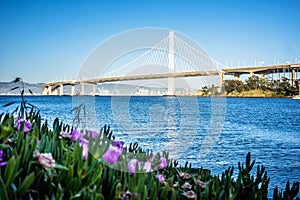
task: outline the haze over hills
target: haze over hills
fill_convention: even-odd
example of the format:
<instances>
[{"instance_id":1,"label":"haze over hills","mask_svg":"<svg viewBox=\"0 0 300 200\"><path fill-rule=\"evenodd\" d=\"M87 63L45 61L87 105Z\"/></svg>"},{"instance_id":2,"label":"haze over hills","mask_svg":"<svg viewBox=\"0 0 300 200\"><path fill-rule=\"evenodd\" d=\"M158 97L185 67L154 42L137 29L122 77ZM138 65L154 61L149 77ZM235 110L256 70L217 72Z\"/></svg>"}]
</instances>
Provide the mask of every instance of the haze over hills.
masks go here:
<instances>
[{"instance_id":1,"label":"haze over hills","mask_svg":"<svg viewBox=\"0 0 300 200\"><path fill-rule=\"evenodd\" d=\"M141 86L126 84L103 83L97 85L97 90L96 94L99 95L161 95L166 94L167 88L161 88L153 87ZM0 95L19 95L23 87L21 82L13 83L15 82L0 82ZM24 95L31 95L30 91L35 95L41 95L43 83L30 83L24 82ZM185 88L179 89L177 87L177 94L185 94L190 93L189 89ZM71 86L64 86L64 95L71 95ZM86 85L85 88L85 94L89 94L92 93L92 86ZM75 88L76 94L80 94L81 87L80 85L76 85ZM17 87L20 88L13 89Z\"/></svg>"},{"instance_id":2,"label":"haze over hills","mask_svg":"<svg viewBox=\"0 0 300 200\"><path fill-rule=\"evenodd\" d=\"M21 91L23 87L21 82L13 83L15 82L0 82L0 95L19 95L20 93L20 89ZM35 95L40 95L42 90L42 87L43 83L36 83L36 84L24 82L24 95L30 95L29 89ZM15 87L19 87L19 88L12 90L13 88L17 88Z\"/></svg>"}]
</instances>

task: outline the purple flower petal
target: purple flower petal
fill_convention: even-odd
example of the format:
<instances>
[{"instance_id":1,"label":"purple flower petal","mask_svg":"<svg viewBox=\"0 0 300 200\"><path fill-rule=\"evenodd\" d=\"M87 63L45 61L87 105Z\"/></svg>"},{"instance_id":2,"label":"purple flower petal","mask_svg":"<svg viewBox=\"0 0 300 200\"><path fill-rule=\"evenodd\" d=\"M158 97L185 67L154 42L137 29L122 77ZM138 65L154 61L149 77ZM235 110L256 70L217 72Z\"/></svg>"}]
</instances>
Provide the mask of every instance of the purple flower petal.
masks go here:
<instances>
[{"instance_id":1,"label":"purple flower petal","mask_svg":"<svg viewBox=\"0 0 300 200\"><path fill-rule=\"evenodd\" d=\"M33 155L34 157L38 159L38 161L40 164L41 165L45 168L54 168L55 164L55 160L53 158L51 153L40 153L36 151L35 151Z\"/></svg>"},{"instance_id":2,"label":"purple flower petal","mask_svg":"<svg viewBox=\"0 0 300 200\"><path fill-rule=\"evenodd\" d=\"M0 150L0 161L2 161L3 157L2 159L3 155L3 150Z\"/></svg>"},{"instance_id":3,"label":"purple flower petal","mask_svg":"<svg viewBox=\"0 0 300 200\"><path fill-rule=\"evenodd\" d=\"M124 146L124 142L122 141L114 141L113 144L113 146L117 147L121 150L123 151L124 149L123 144Z\"/></svg>"},{"instance_id":4,"label":"purple flower petal","mask_svg":"<svg viewBox=\"0 0 300 200\"><path fill-rule=\"evenodd\" d=\"M147 173L151 172L152 170L152 165L151 167L152 163L150 161L146 161L144 165L144 168L143 168L146 172Z\"/></svg>"},{"instance_id":5,"label":"purple flower petal","mask_svg":"<svg viewBox=\"0 0 300 200\"><path fill-rule=\"evenodd\" d=\"M153 161L155 159L156 155L157 154L152 153L151 157Z\"/></svg>"},{"instance_id":6,"label":"purple flower petal","mask_svg":"<svg viewBox=\"0 0 300 200\"><path fill-rule=\"evenodd\" d=\"M96 138L99 134L98 133L94 131L88 130L87 133L88 138L89 137Z\"/></svg>"},{"instance_id":7,"label":"purple flower petal","mask_svg":"<svg viewBox=\"0 0 300 200\"><path fill-rule=\"evenodd\" d=\"M29 132L31 124L30 122L26 120L22 117L17 116L15 119L14 123L16 128L17 128L17 129L19 132L22 124L23 123L24 123L24 127L23 131L25 132Z\"/></svg>"},{"instance_id":8,"label":"purple flower petal","mask_svg":"<svg viewBox=\"0 0 300 200\"><path fill-rule=\"evenodd\" d=\"M160 174L156 176L160 182L164 181L165 180L163 175Z\"/></svg>"},{"instance_id":9,"label":"purple flower petal","mask_svg":"<svg viewBox=\"0 0 300 200\"><path fill-rule=\"evenodd\" d=\"M136 159L131 159L128 163L128 167L130 174L134 174L136 171L136 167L138 163L138 160Z\"/></svg>"},{"instance_id":10,"label":"purple flower petal","mask_svg":"<svg viewBox=\"0 0 300 200\"><path fill-rule=\"evenodd\" d=\"M81 141L80 139L80 144L79 144L82 148L83 158L86 159L88 155L88 148L89 142L87 140L83 139Z\"/></svg>"},{"instance_id":11,"label":"purple flower petal","mask_svg":"<svg viewBox=\"0 0 300 200\"><path fill-rule=\"evenodd\" d=\"M31 124L31 123L27 121L23 122L25 123L24 126L24 132L29 132Z\"/></svg>"},{"instance_id":12,"label":"purple flower petal","mask_svg":"<svg viewBox=\"0 0 300 200\"><path fill-rule=\"evenodd\" d=\"M83 158L86 159L88 155L88 144L84 144L82 147L83 153Z\"/></svg>"},{"instance_id":13,"label":"purple flower petal","mask_svg":"<svg viewBox=\"0 0 300 200\"><path fill-rule=\"evenodd\" d=\"M7 163L8 162L0 162L0 167L5 166Z\"/></svg>"},{"instance_id":14,"label":"purple flower petal","mask_svg":"<svg viewBox=\"0 0 300 200\"><path fill-rule=\"evenodd\" d=\"M167 162L165 157L160 157L160 162L158 166L160 169L163 169L167 167Z\"/></svg>"},{"instance_id":15,"label":"purple flower petal","mask_svg":"<svg viewBox=\"0 0 300 200\"><path fill-rule=\"evenodd\" d=\"M77 141L78 139L82 140L83 138L83 134L82 134L76 130L73 130L71 136L73 140L73 141Z\"/></svg>"},{"instance_id":16,"label":"purple flower petal","mask_svg":"<svg viewBox=\"0 0 300 200\"><path fill-rule=\"evenodd\" d=\"M121 156L122 151L119 151L121 150L117 147L110 145L106 152L104 152L106 153L102 155L102 159L103 159L109 163L114 163L118 161L120 154Z\"/></svg>"}]
</instances>

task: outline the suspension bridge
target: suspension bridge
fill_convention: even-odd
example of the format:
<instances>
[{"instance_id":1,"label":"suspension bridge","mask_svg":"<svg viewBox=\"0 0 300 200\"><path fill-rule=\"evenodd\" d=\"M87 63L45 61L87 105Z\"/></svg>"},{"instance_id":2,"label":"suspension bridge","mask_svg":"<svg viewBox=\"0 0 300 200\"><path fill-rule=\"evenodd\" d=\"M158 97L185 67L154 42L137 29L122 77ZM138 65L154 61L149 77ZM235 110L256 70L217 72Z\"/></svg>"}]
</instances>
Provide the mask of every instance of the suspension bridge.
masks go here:
<instances>
[{"instance_id":1,"label":"suspension bridge","mask_svg":"<svg viewBox=\"0 0 300 200\"><path fill-rule=\"evenodd\" d=\"M64 95L64 86L71 86L71 96L78 95L86 95L85 90L85 85L92 85L92 92L88 95L95 95L96 93L97 84L113 82L154 79L168 79L168 82L166 95L176 95L175 78L199 76L213 76L218 78L218 83L221 87L225 79L225 75L233 75L235 80L239 80L241 74L247 74L251 76L258 73L263 79L264 75L278 73L290 73L292 85L297 78L297 73L300 67L300 64L284 64L268 66L254 66L238 68L227 68L226 66L207 55L201 47L197 46L171 31L167 36L160 41L153 47L144 52L143 54L124 64L116 66L107 66L104 71L99 72L92 70L88 78L84 78L80 77L75 80L56 81L45 83L42 89L42 95ZM79 90L75 91L75 86L79 85L81 86Z\"/></svg>"}]
</instances>

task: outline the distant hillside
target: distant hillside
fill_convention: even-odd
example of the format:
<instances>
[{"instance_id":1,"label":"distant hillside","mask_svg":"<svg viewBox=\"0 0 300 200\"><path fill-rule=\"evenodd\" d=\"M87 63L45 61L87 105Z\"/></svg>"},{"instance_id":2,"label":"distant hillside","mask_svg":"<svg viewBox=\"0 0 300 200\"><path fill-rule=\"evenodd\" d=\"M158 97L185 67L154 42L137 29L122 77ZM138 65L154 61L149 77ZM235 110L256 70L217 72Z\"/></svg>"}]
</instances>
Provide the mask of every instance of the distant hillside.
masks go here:
<instances>
[{"instance_id":1,"label":"distant hillside","mask_svg":"<svg viewBox=\"0 0 300 200\"><path fill-rule=\"evenodd\" d=\"M105 94L110 95L114 93L115 94L135 94L133 93L140 94L151 94L154 90L160 94L161 94L165 93L166 89L161 89L149 87L140 86L125 84L103 83L105 84L98 84L97 87L97 94ZM22 83L20 82L15 83L11 82L0 82L0 95L19 95L20 93L19 89L11 90L16 87L22 88ZM43 83L39 83L35 84L24 82L24 86L25 90L24 94L26 95L30 95L29 88L33 93L35 95L41 95ZM71 93L71 86L65 86L64 89L64 94L67 94L66 95ZM85 86L85 91L88 95L92 90L92 86ZM78 85L76 86L76 90L80 91L82 86Z\"/></svg>"},{"instance_id":2,"label":"distant hillside","mask_svg":"<svg viewBox=\"0 0 300 200\"><path fill-rule=\"evenodd\" d=\"M10 90L16 87L22 88L22 83L20 82L15 83L11 82L0 82L0 95L16 95L20 94L20 91L18 89L12 90ZM24 82L24 87L25 89L24 93L25 95L29 95L31 93L27 90L30 89L33 93L35 95L40 95L41 93L43 83L39 83L35 84L29 83Z\"/></svg>"}]
</instances>

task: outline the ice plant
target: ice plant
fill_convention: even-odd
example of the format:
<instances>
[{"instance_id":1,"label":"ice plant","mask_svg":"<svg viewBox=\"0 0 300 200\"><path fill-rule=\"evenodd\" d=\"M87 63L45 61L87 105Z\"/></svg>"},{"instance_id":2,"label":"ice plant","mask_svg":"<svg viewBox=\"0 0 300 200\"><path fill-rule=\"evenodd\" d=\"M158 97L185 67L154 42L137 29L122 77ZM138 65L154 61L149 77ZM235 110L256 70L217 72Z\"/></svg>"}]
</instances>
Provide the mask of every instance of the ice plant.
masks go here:
<instances>
[{"instance_id":1,"label":"ice plant","mask_svg":"<svg viewBox=\"0 0 300 200\"><path fill-rule=\"evenodd\" d=\"M90 130L87 130L87 136L90 137L95 138L99 135L98 132Z\"/></svg>"},{"instance_id":2,"label":"ice plant","mask_svg":"<svg viewBox=\"0 0 300 200\"><path fill-rule=\"evenodd\" d=\"M31 124L30 122L26 120L22 117L17 116L15 119L14 123L16 128L17 128L17 129L19 132L22 124L23 123L24 123L24 127L23 131L25 132L29 132Z\"/></svg>"},{"instance_id":3,"label":"ice plant","mask_svg":"<svg viewBox=\"0 0 300 200\"><path fill-rule=\"evenodd\" d=\"M131 159L128 163L128 169L130 173L130 174L134 174L136 171L136 167L139 161L136 159Z\"/></svg>"},{"instance_id":4,"label":"ice plant","mask_svg":"<svg viewBox=\"0 0 300 200\"><path fill-rule=\"evenodd\" d=\"M190 174L182 172L181 173L180 171L179 176L184 179L188 179L192 176Z\"/></svg>"},{"instance_id":5,"label":"ice plant","mask_svg":"<svg viewBox=\"0 0 300 200\"><path fill-rule=\"evenodd\" d=\"M117 147L121 150L123 151L124 149L123 144L124 146L124 142L122 141L114 141L113 144L113 146Z\"/></svg>"},{"instance_id":6,"label":"ice plant","mask_svg":"<svg viewBox=\"0 0 300 200\"><path fill-rule=\"evenodd\" d=\"M37 151L35 151L33 155L35 158L39 158L38 159L39 164L43 166L45 168L54 168L55 164L55 160L53 158L51 153L40 153Z\"/></svg>"},{"instance_id":7,"label":"ice plant","mask_svg":"<svg viewBox=\"0 0 300 200\"><path fill-rule=\"evenodd\" d=\"M204 182L200 180L196 179L195 182L196 184L200 185L201 188L205 188L207 183L208 182Z\"/></svg>"},{"instance_id":8,"label":"ice plant","mask_svg":"<svg viewBox=\"0 0 300 200\"><path fill-rule=\"evenodd\" d=\"M73 130L71 134L72 140L75 141L80 140L78 139L82 140L83 138L83 134L82 134L76 130Z\"/></svg>"},{"instance_id":9,"label":"ice plant","mask_svg":"<svg viewBox=\"0 0 300 200\"><path fill-rule=\"evenodd\" d=\"M146 173L148 173L152 171L152 165L151 167L152 163L150 161L146 161L144 164L144 168L142 169L144 169Z\"/></svg>"},{"instance_id":10,"label":"ice plant","mask_svg":"<svg viewBox=\"0 0 300 200\"><path fill-rule=\"evenodd\" d=\"M83 139L80 141L80 145L82 148L82 154L84 159L86 159L88 155L88 146L89 142L87 140Z\"/></svg>"},{"instance_id":11,"label":"ice plant","mask_svg":"<svg viewBox=\"0 0 300 200\"><path fill-rule=\"evenodd\" d=\"M197 199L195 192L194 193L191 189L189 192L188 190L185 194L185 196L188 198L186 199L195 200Z\"/></svg>"},{"instance_id":12,"label":"ice plant","mask_svg":"<svg viewBox=\"0 0 300 200\"><path fill-rule=\"evenodd\" d=\"M2 162L3 158L2 159L3 155L3 150L0 150L0 167L4 166L8 163L6 162Z\"/></svg>"},{"instance_id":13,"label":"ice plant","mask_svg":"<svg viewBox=\"0 0 300 200\"><path fill-rule=\"evenodd\" d=\"M153 161L155 159L156 155L157 154L152 153L151 156L151 161Z\"/></svg>"},{"instance_id":14,"label":"ice plant","mask_svg":"<svg viewBox=\"0 0 300 200\"><path fill-rule=\"evenodd\" d=\"M156 176L160 182L161 182L165 181L164 176L161 174L160 174Z\"/></svg>"},{"instance_id":15,"label":"ice plant","mask_svg":"<svg viewBox=\"0 0 300 200\"><path fill-rule=\"evenodd\" d=\"M122 153L122 150L119 148L115 146L111 145L110 144L106 152L102 155L102 159L103 159L109 163L114 163L118 161L119 157Z\"/></svg>"},{"instance_id":16,"label":"ice plant","mask_svg":"<svg viewBox=\"0 0 300 200\"><path fill-rule=\"evenodd\" d=\"M160 169L163 169L167 167L167 162L165 157L160 157L160 162L158 166Z\"/></svg>"},{"instance_id":17,"label":"ice plant","mask_svg":"<svg viewBox=\"0 0 300 200\"><path fill-rule=\"evenodd\" d=\"M192 184L191 186L188 182L186 182L181 186L185 189L191 189L192 188Z\"/></svg>"}]
</instances>

